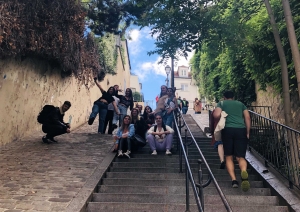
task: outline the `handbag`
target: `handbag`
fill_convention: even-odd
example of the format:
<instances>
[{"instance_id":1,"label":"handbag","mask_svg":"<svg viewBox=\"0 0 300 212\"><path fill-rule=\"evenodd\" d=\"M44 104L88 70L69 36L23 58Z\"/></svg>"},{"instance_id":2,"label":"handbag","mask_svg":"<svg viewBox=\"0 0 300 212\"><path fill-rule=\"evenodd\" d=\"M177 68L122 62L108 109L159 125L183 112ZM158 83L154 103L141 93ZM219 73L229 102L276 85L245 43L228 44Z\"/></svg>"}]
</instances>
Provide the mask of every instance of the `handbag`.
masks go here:
<instances>
[{"instance_id":1,"label":"handbag","mask_svg":"<svg viewBox=\"0 0 300 212\"><path fill-rule=\"evenodd\" d=\"M132 138L136 140L138 145L142 147L144 147L146 144L146 140L137 134L136 134L133 136L134 137Z\"/></svg>"}]
</instances>

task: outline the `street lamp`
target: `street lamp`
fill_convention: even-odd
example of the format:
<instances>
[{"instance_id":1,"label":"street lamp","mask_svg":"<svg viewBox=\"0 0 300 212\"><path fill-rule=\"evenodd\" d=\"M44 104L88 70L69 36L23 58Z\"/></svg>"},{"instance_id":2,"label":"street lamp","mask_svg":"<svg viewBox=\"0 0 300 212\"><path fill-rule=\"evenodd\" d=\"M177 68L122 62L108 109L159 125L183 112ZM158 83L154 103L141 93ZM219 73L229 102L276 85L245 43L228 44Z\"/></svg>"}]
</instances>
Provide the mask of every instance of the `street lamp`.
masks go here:
<instances>
[{"instance_id":1,"label":"street lamp","mask_svg":"<svg viewBox=\"0 0 300 212\"><path fill-rule=\"evenodd\" d=\"M168 64L165 68L165 71L167 75L167 79L165 80L166 82L167 87L169 87L169 81L168 77L171 71L171 68Z\"/></svg>"}]
</instances>

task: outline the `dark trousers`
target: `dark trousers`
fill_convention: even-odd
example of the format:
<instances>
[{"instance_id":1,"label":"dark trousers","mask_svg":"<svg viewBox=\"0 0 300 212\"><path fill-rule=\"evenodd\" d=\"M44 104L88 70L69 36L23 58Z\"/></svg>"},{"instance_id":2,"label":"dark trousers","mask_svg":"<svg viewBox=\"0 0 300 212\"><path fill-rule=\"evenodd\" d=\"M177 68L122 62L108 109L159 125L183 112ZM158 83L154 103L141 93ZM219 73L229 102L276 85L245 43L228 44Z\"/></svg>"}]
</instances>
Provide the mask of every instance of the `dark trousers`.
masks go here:
<instances>
[{"instance_id":1,"label":"dark trousers","mask_svg":"<svg viewBox=\"0 0 300 212\"><path fill-rule=\"evenodd\" d=\"M125 152L128 150L131 151L131 140L128 136L127 138L120 138L119 143L119 150L121 150ZM127 144L127 149L125 146L126 142Z\"/></svg>"},{"instance_id":2,"label":"dark trousers","mask_svg":"<svg viewBox=\"0 0 300 212\"><path fill-rule=\"evenodd\" d=\"M105 133L107 126L108 125L109 125L108 132L108 134L112 134L113 129L112 126L113 119L114 115L114 111L112 110L108 110L106 116L105 120L104 125L103 133Z\"/></svg>"},{"instance_id":3,"label":"dark trousers","mask_svg":"<svg viewBox=\"0 0 300 212\"><path fill-rule=\"evenodd\" d=\"M43 124L42 127L43 132L46 133L47 133L46 138L54 138L56 136L61 135L66 133L66 127L65 127L61 125L47 124Z\"/></svg>"}]
</instances>

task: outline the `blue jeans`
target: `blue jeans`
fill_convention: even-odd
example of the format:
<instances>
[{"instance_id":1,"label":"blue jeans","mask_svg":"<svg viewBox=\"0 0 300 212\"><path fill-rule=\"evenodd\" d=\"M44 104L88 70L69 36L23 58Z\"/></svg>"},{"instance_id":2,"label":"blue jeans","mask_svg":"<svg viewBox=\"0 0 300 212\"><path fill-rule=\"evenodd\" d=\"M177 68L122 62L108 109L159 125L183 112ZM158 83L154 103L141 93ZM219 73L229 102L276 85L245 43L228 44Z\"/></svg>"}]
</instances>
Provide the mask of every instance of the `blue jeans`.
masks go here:
<instances>
[{"instance_id":1,"label":"blue jeans","mask_svg":"<svg viewBox=\"0 0 300 212\"><path fill-rule=\"evenodd\" d=\"M92 111L89 118L95 118L99 112L99 120L98 133L103 133L104 125L107 112L108 108L108 105L100 101L96 101L93 106Z\"/></svg>"},{"instance_id":2,"label":"blue jeans","mask_svg":"<svg viewBox=\"0 0 300 212\"><path fill-rule=\"evenodd\" d=\"M182 113L185 114L187 113L188 109L188 107L182 107Z\"/></svg>"},{"instance_id":3,"label":"blue jeans","mask_svg":"<svg viewBox=\"0 0 300 212\"><path fill-rule=\"evenodd\" d=\"M117 124L118 119L119 121L119 126L121 126L124 116L128 114L127 113L128 107L126 107L122 105L118 105L119 113L120 111L120 116L119 116L115 113L114 112L113 124Z\"/></svg>"},{"instance_id":4,"label":"blue jeans","mask_svg":"<svg viewBox=\"0 0 300 212\"><path fill-rule=\"evenodd\" d=\"M173 114L172 112L169 114L166 113L163 117L163 121L165 125L167 125L172 128L172 124L174 119Z\"/></svg>"}]
</instances>

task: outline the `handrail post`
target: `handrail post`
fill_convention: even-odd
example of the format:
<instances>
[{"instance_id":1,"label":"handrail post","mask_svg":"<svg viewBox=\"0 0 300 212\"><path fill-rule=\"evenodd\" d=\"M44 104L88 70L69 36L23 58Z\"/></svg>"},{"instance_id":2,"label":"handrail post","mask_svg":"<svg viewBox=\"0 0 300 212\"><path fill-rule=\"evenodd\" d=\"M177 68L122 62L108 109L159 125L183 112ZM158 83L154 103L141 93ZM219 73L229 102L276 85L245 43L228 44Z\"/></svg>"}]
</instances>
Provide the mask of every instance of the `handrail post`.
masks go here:
<instances>
[{"instance_id":1,"label":"handrail post","mask_svg":"<svg viewBox=\"0 0 300 212\"><path fill-rule=\"evenodd\" d=\"M182 166L182 149L179 147L179 173L183 173ZM177 142L179 146L180 139L181 134L178 130L177 132L178 135L177 140L178 138ZM180 131L180 128L179 129Z\"/></svg>"},{"instance_id":2,"label":"handrail post","mask_svg":"<svg viewBox=\"0 0 300 212\"><path fill-rule=\"evenodd\" d=\"M203 211L204 211L204 200L203 196L204 198L203 193L203 174L201 164L202 166L202 160L200 159L198 159L198 174L199 186L200 184L199 189L199 196L201 203Z\"/></svg>"},{"instance_id":3,"label":"handrail post","mask_svg":"<svg viewBox=\"0 0 300 212\"><path fill-rule=\"evenodd\" d=\"M188 167L187 165L188 161L186 161L185 170L186 186L186 212L189 212L190 205L189 202L189 178ZM185 147L187 158L188 156L188 152L187 137L187 129L185 129Z\"/></svg>"}]
</instances>

